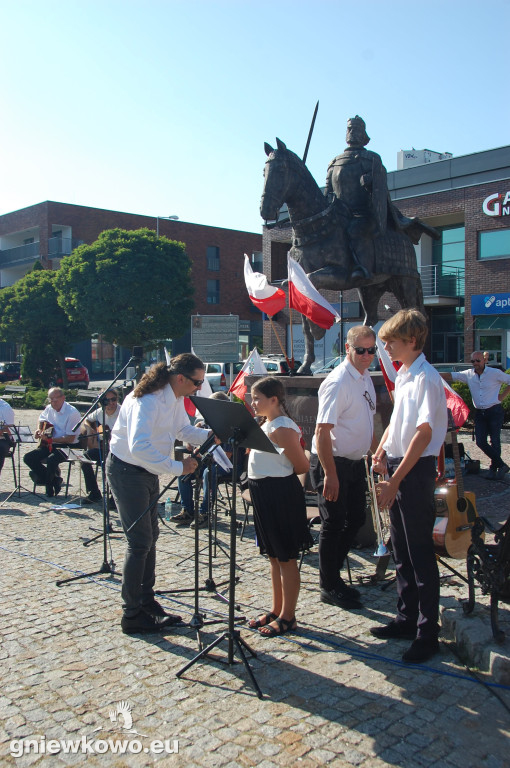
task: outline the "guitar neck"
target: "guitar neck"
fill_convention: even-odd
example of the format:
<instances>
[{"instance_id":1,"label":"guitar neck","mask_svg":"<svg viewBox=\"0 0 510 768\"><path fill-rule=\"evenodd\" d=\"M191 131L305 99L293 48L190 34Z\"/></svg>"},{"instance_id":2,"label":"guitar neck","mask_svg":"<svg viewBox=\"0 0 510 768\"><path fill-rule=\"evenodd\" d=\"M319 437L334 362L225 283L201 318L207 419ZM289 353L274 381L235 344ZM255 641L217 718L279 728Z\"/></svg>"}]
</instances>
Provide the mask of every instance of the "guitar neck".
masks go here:
<instances>
[{"instance_id":1,"label":"guitar neck","mask_svg":"<svg viewBox=\"0 0 510 768\"><path fill-rule=\"evenodd\" d=\"M451 433L452 454L454 463L455 471L455 477L456 481L457 493L458 498L464 497L464 490L463 477L461 469L460 461L459 448L457 440L457 434L455 428Z\"/></svg>"}]
</instances>

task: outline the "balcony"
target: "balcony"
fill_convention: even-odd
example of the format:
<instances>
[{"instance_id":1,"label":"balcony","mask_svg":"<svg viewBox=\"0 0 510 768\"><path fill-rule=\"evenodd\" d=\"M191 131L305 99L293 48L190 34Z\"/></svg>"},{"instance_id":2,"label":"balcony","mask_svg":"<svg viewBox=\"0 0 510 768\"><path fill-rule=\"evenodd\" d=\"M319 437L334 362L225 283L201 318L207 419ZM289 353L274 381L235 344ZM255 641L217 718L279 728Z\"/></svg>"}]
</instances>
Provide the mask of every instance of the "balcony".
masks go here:
<instances>
[{"instance_id":1,"label":"balcony","mask_svg":"<svg viewBox=\"0 0 510 768\"><path fill-rule=\"evenodd\" d=\"M4 268L32 263L41 258L41 254L40 241L26 244L0 251L0 268ZM52 259L59 259L66 255L70 254L73 248L82 242L69 238L58 236L48 239L48 251L47 258Z\"/></svg>"},{"instance_id":2,"label":"balcony","mask_svg":"<svg viewBox=\"0 0 510 768\"><path fill-rule=\"evenodd\" d=\"M419 268L421 279L425 306L458 306L460 303L460 298L464 296L464 269L437 265L426 265Z\"/></svg>"}]
</instances>

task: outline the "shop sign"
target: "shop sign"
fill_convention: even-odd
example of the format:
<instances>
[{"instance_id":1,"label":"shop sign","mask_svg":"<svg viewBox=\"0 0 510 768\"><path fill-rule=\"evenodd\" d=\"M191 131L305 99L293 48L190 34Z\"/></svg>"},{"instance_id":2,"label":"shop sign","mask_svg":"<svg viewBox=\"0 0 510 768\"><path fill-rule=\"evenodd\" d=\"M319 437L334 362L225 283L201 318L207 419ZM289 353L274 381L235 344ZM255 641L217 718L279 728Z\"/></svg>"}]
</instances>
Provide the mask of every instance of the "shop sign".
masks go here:
<instances>
[{"instance_id":1,"label":"shop sign","mask_svg":"<svg viewBox=\"0 0 510 768\"><path fill-rule=\"evenodd\" d=\"M471 312L472 316L499 314L510 314L510 292L505 293L472 295L471 300Z\"/></svg>"},{"instance_id":2,"label":"shop sign","mask_svg":"<svg viewBox=\"0 0 510 768\"><path fill-rule=\"evenodd\" d=\"M510 216L510 191L507 191L505 195L502 193L495 193L489 196L483 201L482 206L483 212L490 217Z\"/></svg>"}]
</instances>

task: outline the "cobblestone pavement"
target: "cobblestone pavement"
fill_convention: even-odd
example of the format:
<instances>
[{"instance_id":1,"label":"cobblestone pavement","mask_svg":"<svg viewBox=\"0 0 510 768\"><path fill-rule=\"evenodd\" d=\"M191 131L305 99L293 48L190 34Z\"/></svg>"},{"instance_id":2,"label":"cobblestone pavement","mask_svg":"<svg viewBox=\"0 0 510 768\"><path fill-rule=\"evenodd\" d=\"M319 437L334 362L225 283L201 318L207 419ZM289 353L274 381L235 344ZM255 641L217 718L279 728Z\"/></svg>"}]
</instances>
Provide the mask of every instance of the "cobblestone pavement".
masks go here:
<instances>
[{"instance_id":1,"label":"cobblestone pavement","mask_svg":"<svg viewBox=\"0 0 510 768\"><path fill-rule=\"evenodd\" d=\"M243 663L227 664L228 639L220 642L210 658L198 662L177 679L176 674L198 651L197 632L186 625L165 636L127 637L120 630L120 576L104 574L56 587L56 580L101 569L104 559L102 539L86 547L82 543L101 522L101 507L78 507L53 510L50 500L33 495L31 482L21 462L21 491L0 507L2 579L0 730L0 765L75 766L88 761L89 766L187 766L230 767L317 766L499 768L507 767L510 718L509 640L501 648L492 643L486 599L479 599L472 618L458 613L458 599L467 597L465 584L455 576L443 580L441 597L449 638L441 641L441 652L425 666L402 665L400 657L407 644L400 641L386 643L370 636L369 627L394 615L395 587L361 586L364 609L349 612L319 603L316 549L304 559L298 618L299 632L284 638L265 639L238 622L242 637L258 655L249 661L264 698L258 699ZM237 536L238 615L255 616L269 606L268 563L257 554L251 524L242 542ZM178 529L163 525L158 547L158 589L190 588L194 580L193 537L190 529ZM466 477L467 489L476 489L478 511L501 523L509 514L510 484L485 480L482 475ZM206 645L227 630L227 605L203 588L199 596L199 611L218 624L204 626L200 636ZM220 510L216 556L212 561L212 577L218 583L228 579L229 518ZM483 668L489 649L500 656L491 673L468 671L457 654L456 642L466 632L461 651ZM163 597L166 606L189 621L195 613L192 592ZM353 578L374 572L374 560L369 551L356 551L351 558ZM121 570L124 548L123 537L111 537L106 547L106 560ZM14 487L9 460L0 478L0 504ZM16 758L26 738L46 747L46 754L28 753ZM204 588L208 577L207 547L200 554L199 585ZM79 472L73 467L71 497L62 501L75 502L80 491ZM76 740L77 754L63 754L61 740ZM23 423L35 427L36 412L19 411ZM508 606L501 606L501 623L510 637ZM480 457L467 436L462 438L471 456ZM206 531L200 530L200 547L206 547ZM464 573L464 563L454 560L453 565ZM505 440L505 456L510 460L510 444ZM126 754L114 754L125 742Z\"/></svg>"}]
</instances>

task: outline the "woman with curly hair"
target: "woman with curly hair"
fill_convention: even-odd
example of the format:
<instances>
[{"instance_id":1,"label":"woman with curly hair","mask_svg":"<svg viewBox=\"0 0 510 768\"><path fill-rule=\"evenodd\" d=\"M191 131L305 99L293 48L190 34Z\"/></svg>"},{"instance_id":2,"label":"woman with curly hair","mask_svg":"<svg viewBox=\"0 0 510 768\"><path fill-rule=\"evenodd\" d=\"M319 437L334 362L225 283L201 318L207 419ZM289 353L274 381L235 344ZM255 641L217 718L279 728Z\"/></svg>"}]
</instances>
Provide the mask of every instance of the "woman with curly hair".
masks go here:
<instances>
[{"instance_id":1,"label":"woman with curly hair","mask_svg":"<svg viewBox=\"0 0 510 768\"><path fill-rule=\"evenodd\" d=\"M191 425L184 406L184 397L195 394L204 382L204 366L201 360L193 354L186 353L173 358L169 366L162 363L153 366L124 401L111 435L110 452L106 463L108 480L127 540L122 586L123 614L121 626L125 634L161 631L180 621L180 616L168 615L154 597L156 553L156 543L159 533L157 505L159 494L159 474L183 475L193 472L198 464L192 456L178 462L171 457L176 439L199 446L209 436L209 431Z\"/></svg>"}]
</instances>

